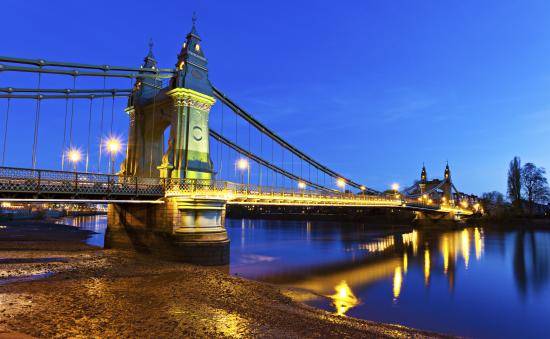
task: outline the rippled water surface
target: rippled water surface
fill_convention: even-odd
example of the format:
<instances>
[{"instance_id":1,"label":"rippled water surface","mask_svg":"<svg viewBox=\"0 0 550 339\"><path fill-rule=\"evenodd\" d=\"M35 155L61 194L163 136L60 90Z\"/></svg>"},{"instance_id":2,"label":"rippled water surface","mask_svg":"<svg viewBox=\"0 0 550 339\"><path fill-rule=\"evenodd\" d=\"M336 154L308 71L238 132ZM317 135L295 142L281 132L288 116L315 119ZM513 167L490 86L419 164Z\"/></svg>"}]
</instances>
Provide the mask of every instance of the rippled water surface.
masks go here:
<instances>
[{"instance_id":1,"label":"rippled water surface","mask_svg":"<svg viewBox=\"0 0 550 339\"><path fill-rule=\"evenodd\" d=\"M313 292L304 294L304 302L342 315L398 324L464 336L501 338L505 337L537 338L550 337L550 231L497 231L476 226L447 231L417 230L410 228L375 227L358 224L344 223L244 220L226 220L231 240L231 273L250 278L272 282Z\"/></svg>"}]
</instances>

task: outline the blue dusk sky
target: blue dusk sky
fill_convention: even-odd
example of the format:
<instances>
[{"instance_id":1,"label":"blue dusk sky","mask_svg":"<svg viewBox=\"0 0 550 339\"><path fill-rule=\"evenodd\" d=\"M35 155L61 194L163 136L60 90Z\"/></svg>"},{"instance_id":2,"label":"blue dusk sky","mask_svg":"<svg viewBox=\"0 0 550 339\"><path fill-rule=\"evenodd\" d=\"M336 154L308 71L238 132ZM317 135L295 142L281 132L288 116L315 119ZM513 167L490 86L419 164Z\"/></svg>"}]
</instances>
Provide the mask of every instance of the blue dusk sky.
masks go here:
<instances>
[{"instance_id":1,"label":"blue dusk sky","mask_svg":"<svg viewBox=\"0 0 550 339\"><path fill-rule=\"evenodd\" d=\"M363 1L166 1L71 1L3 0L0 12L0 28L3 33L0 55L99 64L137 66L142 64L150 37L154 40L154 53L161 67L172 67L190 26L193 10L198 14L197 27L209 65L211 82L244 108L301 150L345 175L374 188L385 189L395 182L407 185L419 177L421 165L425 163L430 177L441 177L447 160L450 164L456 186L466 192L505 191L507 165L513 155L550 169L550 1ZM34 103L13 103L6 166L29 166L33 131ZM38 168L57 168L63 123L64 103L45 103L40 123ZM0 86L36 87L36 75L0 73ZM116 107L114 131L124 136L127 122L123 99ZM44 80L43 87L70 88L72 79ZM87 116L87 105L79 104L76 109L84 122ZM5 116L6 100L0 100L0 120ZM118 87L130 87L126 80ZM94 113L100 108L96 101Z\"/></svg>"}]
</instances>

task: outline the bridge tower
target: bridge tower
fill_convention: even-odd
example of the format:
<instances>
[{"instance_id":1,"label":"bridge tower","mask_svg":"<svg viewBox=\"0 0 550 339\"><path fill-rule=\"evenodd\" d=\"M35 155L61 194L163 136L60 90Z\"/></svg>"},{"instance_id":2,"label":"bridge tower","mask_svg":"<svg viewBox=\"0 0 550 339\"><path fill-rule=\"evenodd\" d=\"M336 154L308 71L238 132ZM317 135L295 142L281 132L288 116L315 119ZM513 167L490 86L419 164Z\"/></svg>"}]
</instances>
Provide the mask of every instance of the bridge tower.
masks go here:
<instances>
[{"instance_id":1,"label":"bridge tower","mask_svg":"<svg viewBox=\"0 0 550 339\"><path fill-rule=\"evenodd\" d=\"M451 172L448 163L447 163L445 168L444 175L444 181L445 181L442 187L443 193L443 197L445 198L445 202L452 204L453 202L452 185Z\"/></svg>"},{"instance_id":2,"label":"bridge tower","mask_svg":"<svg viewBox=\"0 0 550 339\"><path fill-rule=\"evenodd\" d=\"M208 78L207 62L196 27L196 19L193 15L193 24L178 55L176 70L167 87L162 88L162 83L153 77L138 77L127 110L130 119L129 138L126 161L120 173L132 176L161 178L177 189L171 189L163 199L164 204L146 207L133 204L117 204L109 207L109 228L122 231L133 238L126 242L132 245L138 244L150 252L160 251L179 260L203 264L227 264L229 259L229 240L224 226L226 201L218 196L196 196L191 193L178 191L179 184L193 185L194 180L212 180L213 170L209 146L209 115L211 107L215 102L212 86ZM150 44L150 50L143 67L152 68L157 67ZM170 128L167 148L163 154L163 138L166 128ZM121 239L112 231L114 241Z\"/></svg>"},{"instance_id":3,"label":"bridge tower","mask_svg":"<svg viewBox=\"0 0 550 339\"><path fill-rule=\"evenodd\" d=\"M426 169L424 164L423 163L421 174L421 179L419 185L420 189L420 193L423 195L426 191L427 181L427 174Z\"/></svg>"}]
</instances>

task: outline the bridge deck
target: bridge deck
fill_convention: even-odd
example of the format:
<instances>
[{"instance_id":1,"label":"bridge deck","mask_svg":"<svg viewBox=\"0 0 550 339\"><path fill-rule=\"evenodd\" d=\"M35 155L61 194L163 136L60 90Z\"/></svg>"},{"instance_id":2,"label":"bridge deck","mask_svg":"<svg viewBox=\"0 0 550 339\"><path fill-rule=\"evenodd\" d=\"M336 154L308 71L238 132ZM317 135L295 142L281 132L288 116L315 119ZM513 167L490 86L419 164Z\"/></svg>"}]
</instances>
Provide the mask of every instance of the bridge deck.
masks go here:
<instances>
[{"instance_id":1,"label":"bridge deck","mask_svg":"<svg viewBox=\"0 0 550 339\"><path fill-rule=\"evenodd\" d=\"M101 174L0 167L0 201L98 203L127 202L157 203L160 198L167 196L186 196L194 198L217 198L227 200L227 204L254 205L308 206L329 206L399 208L471 215L472 211L453 206L442 206L435 204L424 204L415 200L392 196L370 195L335 192L329 193L312 190L294 190L286 188L241 184L225 181L128 177Z\"/></svg>"}]
</instances>

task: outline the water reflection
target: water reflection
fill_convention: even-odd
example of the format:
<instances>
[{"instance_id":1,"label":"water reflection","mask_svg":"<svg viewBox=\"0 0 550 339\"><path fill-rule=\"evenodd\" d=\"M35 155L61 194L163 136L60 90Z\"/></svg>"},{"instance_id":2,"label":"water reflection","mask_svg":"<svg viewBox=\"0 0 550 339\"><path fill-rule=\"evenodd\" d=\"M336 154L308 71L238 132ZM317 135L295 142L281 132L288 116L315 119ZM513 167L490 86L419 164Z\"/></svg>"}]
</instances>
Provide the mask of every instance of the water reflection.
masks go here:
<instances>
[{"instance_id":1,"label":"water reflection","mask_svg":"<svg viewBox=\"0 0 550 339\"><path fill-rule=\"evenodd\" d=\"M548 284L550 267L549 256L550 258L550 251L548 244L550 237L548 233L543 237L537 234L533 231L526 231L522 230L517 232L515 239L513 267L514 269L514 276L517 282L518 289L524 298L532 289L535 293Z\"/></svg>"},{"instance_id":2,"label":"water reflection","mask_svg":"<svg viewBox=\"0 0 550 339\"><path fill-rule=\"evenodd\" d=\"M308 222L255 222L255 228L245 227L243 243L239 241L243 234L242 224L229 222L228 228L232 242L232 272L249 277L280 284L312 292L305 301L311 305L333 311L337 314L395 323L468 336L498 337L518 334L539 334L545 322L540 318L550 309L550 232L535 231L511 232L496 231L479 227L470 227L452 231L383 229L354 224ZM489 321L497 312L502 319L508 319L502 328L489 330ZM272 258L268 261L245 262L251 255ZM536 295L536 303L525 303L527 296ZM522 318L522 322L517 321L518 313ZM460 313L452 310L469 310ZM453 317L448 317L448 312L453 312Z\"/></svg>"},{"instance_id":3,"label":"water reflection","mask_svg":"<svg viewBox=\"0 0 550 339\"><path fill-rule=\"evenodd\" d=\"M88 230L94 232L86 241L86 243L93 246L104 247L105 239L105 234L107 227L107 215L91 215L93 216L88 216L66 217L56 220L56 224L61 224L73 226L84 230Z\"/></svg>"},{"instance_id":4,"label":"water reflection","mask_svg":"<svg viewBox=\"0 0 550 339\"><path fill-rule=\"evenodd\" d=\"M398 299L401 292L401 286L403 282L403 279L401 267L396 267L394 272L393 283L393 292L394 302Z\"/></svg>"},{"instance_id":5,"label":"water reflection","mask_svg":"<svg viewBox=\"0 0 550 339\"><path fill-rule=\"evenodd\" d=\"M358 305L360 301L354 294L350 288L345 280L342 280L335 288L336 293L330 296L333 302L333 304L336 310L336 315L345 315L348 310Z\"/></svg>"}]
</instances>

